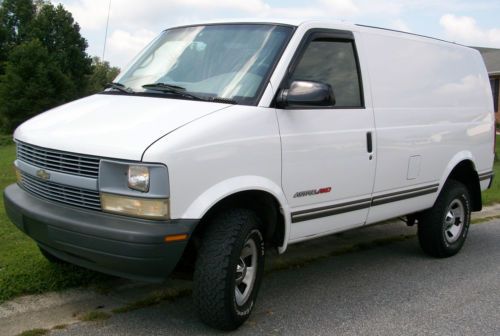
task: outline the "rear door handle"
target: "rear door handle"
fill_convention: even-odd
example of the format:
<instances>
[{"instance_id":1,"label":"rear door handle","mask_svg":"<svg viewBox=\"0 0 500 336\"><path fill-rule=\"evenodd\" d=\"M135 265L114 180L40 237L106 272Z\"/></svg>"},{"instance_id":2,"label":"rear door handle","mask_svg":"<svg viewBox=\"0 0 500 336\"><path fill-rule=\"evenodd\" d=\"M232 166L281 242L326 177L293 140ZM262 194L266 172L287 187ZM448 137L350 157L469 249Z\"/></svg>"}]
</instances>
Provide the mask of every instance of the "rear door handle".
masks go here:
<instances>
[{"instance_id":1,"label":"rear door handle","mask_svg":"<svg viewBox=\"0 0 500 336\"><path fill-rule=\"evenodd\" d=\"M368 153L372 153L373 151L372 133L373 132L368 132L366 133L367 147L367 151Z\"/></svg>"}]
</instances>

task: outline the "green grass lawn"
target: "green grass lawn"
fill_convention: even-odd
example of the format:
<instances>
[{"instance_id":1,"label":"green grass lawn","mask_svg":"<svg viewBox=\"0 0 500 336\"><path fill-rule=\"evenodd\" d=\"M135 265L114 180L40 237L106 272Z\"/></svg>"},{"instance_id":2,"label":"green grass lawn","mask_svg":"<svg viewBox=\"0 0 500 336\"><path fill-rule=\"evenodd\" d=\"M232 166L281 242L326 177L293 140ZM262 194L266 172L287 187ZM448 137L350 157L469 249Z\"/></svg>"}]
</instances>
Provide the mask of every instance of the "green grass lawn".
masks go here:
<instances>
[{"instance_id":1,"label":"green grass lawn","mask_svg":"<svg viewBox=\"0 0 500 336\"><path fill-rule=\"evenodd\" d=\"M26 294L40 293L72 287L90 285L103 285L111 277L70 265L54 265L45 260L34 242L16 228L9 220L4 212L3 197L0 197L0 303L15 296ZM13 162L15 158L15 146L8 141L4 141L7 145L0 145L0 191L10 184L15 182L15 175L13 167ZM496 178L491 189L483 193L483 201L485 205L500 202L500 162L496 162L494 168ZM500 143L497 147L500 153Z\"/></svg>"},{"instance_id":2,"label":"green grass lawn","mask_svg":"<svg viewBox=\"0 0 500 336\"><path fill-rule=\"evenodd\" d=\"M24 294L38 293L78 286L98 284L110 277L70 265L54 265L45 260L39 251L35 243L14 226L7 217L4 210L3 197L0 197L0 302ZM4 188L15 181L15 174L12 164L15 158L15 145L0 146L0 189L3 193Z\"/></svg>"},{"instance_id":3,"label":"green grass lawn","mask_svg":"<svg viewBox=\"0 0 500 336\"><path fill-rule=\"evenodd\" d=\"M482 194L483 205L490 205L496 203L500 203L500 161L494 162L494 172L495 176L491 188L484 192ZM500 143L499 145L500 139L497 143L497 155L500 155Z\"/></svg>"}]
</instances>

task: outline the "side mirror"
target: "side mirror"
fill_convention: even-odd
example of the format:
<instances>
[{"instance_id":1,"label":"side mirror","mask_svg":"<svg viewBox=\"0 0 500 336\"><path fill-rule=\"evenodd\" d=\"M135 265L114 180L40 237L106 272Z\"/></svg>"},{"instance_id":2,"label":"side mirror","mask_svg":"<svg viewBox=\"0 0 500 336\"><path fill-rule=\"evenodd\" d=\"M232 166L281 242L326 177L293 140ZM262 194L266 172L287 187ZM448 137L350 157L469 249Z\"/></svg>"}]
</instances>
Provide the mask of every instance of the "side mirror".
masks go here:
<instances>
[{"instance_id":1,"label":"side mirror","mask_svg":"<svg viewBox=\"0 0 500 336\"><path fill-rule=\"evenodd\" d=\"M335 105L335 99L332 87L328 84L311 81L293 81L291 84L289 89L284 89L279 92L276 102L278 107L283 108L288 107L292 107L296 108L301 107L330 107Z\"/></svg>"}]
</instances>

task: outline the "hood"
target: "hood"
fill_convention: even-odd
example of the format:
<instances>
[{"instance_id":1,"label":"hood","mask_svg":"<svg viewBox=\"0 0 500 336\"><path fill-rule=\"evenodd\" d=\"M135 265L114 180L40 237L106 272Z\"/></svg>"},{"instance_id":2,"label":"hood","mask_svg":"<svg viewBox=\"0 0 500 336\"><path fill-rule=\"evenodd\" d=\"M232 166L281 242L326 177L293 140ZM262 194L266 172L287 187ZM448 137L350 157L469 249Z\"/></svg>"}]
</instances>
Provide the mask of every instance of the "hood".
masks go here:
<instances>
[{"instance_id":1,"label":"hood","mask_svg":"<svg viewBox=\"0 0 500 336\"><path fill-rule=\"evenodd\" d=\"M103 157L133 160L141 160L143 152L155 141L167 134L182 126L206 115L231 105L196 101L176 99L122 95L99 94L69 103L41 114L27 121L17 128L14 134L14 139L41 147L64 151Z\"/></svg>"}]
</instances>

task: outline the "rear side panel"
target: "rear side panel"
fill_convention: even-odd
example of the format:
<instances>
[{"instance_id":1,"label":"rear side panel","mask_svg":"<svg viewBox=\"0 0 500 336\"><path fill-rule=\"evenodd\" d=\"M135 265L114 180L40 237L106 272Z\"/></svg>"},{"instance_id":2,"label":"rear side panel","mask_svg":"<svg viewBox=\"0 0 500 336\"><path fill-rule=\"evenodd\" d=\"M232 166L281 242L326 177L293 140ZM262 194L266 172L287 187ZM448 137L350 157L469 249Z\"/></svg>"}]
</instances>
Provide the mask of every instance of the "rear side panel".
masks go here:
<instances>
[{"instance_id":1,"label":"rear side panel","mask_svg":"<svg viewBox=\"0 0 500 336\"><path fill-rule=\"evenodd\" d=\"M441 187L455 163L468 158L473 162L478 173L491 171L493 159L493 139L494 121L491 92L486 71L478 51L450 43L395 32L366 28L363 35L364 50L369 53L368 64L372 85L372 94L377 132L377 164L373 197L392 191L396 192L439 183ZM375 222L386 218L431 207L438 194L437 190L427 194L373 207L367 222Z\"/></svg>"}]
</instances>

